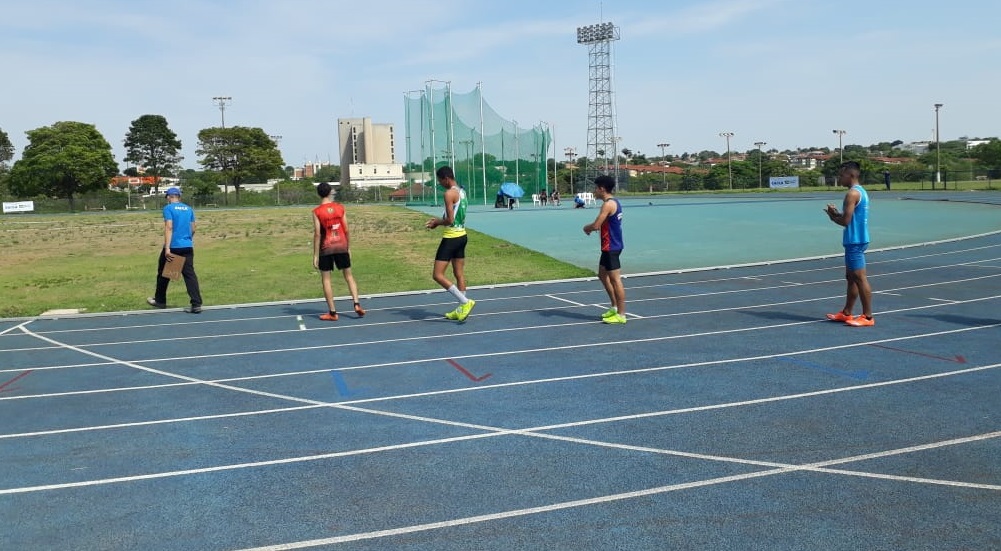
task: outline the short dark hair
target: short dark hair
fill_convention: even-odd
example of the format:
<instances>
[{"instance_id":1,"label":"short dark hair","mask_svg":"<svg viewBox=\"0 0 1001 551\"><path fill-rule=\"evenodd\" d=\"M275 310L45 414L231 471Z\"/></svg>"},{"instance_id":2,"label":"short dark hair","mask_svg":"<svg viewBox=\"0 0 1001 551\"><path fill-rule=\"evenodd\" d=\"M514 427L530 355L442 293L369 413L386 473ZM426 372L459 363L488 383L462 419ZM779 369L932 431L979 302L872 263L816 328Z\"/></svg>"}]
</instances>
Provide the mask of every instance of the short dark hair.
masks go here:
<instances>
[{"instance_id":1,"label":"short dark hair","mask_svg":"<svg viewBox=\"0 0 1001 551\"><path fill-rule=\"evenodd\" d=\"M841 164L838 169L839 173L843 172L847 172L851 173L855 177L859 177L861 174L861 168L859 163L855 161L846 161Z\"/></svg>"},{"instance_id":2,"label":"short dark hair","mask_svg":"<svg viewBox=\"0 0 1001 551\"><path fill-rule=\"evenodd\" d=\"M318 196L322 198L329 197L332 190L332 186L327 182L322 182L317 185L316 189Z\"/></svg>"},{"instance_id":3,"label":"short dark hair","mask_svg":"<svg viewBox=\"0 0 1001 551\"><path fill-rule=\"evenodd\" d=\"M436 178L444 178L453 180L455 179L454 172L452 168L448 166L443 166L438 168L436 172Z\"/></svg>"},{"instance_id":4,"label":"short dark hair","mask_svg":"<svg viewBox=\"0 0 1001 551\"><path fill-rule=\"evenodd\" d=\"M610 193L614 191L616 185L615 181L611 176L607 175L602 175L597 177L594 181L594 185L601 188L607 192Z\"/></svg>"}]
</instances>

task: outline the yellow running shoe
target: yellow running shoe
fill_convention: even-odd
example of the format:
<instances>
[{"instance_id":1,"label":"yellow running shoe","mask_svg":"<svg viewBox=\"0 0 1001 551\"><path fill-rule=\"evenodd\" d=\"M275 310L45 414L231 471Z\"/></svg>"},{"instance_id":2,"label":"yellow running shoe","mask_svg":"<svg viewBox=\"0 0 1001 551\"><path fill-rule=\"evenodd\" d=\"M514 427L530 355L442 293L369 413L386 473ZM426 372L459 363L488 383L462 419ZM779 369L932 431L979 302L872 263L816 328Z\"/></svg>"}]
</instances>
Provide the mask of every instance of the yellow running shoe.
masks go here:
<instances>
[{"instance_id":1,"label":"yellow running shoe","mask_svg":"<svg viewBox=\"0 0 1001 551\"><path fill-rule=\"evenodd\" d=\"M475 305L475 300L468 300L468 302L459 306L456 310L457 316L457 321L464 321L468 316L471 311Z\"/></svg>"},{"instance_id":2,"label":"yellow running shoe","mask_svg":"<svg viewBox=\"0 0 1001 551\"><path fill-rule=\"evenodd\" d=\"M617 308L613 307L605 311L602 315L602 319L604 319L618 314Z\"/></svg>"},{"instance_id":3,"label":"yellow running shoe","mask_svg":"<svg viewBox=\"0 0 1001 551\"><path fill-rule=\"evenodd\" d=\"M613 315L602 319L603 323L608 324L626 324L628 319L624 316L617 313Z\"/></svg>"}]
</instances>

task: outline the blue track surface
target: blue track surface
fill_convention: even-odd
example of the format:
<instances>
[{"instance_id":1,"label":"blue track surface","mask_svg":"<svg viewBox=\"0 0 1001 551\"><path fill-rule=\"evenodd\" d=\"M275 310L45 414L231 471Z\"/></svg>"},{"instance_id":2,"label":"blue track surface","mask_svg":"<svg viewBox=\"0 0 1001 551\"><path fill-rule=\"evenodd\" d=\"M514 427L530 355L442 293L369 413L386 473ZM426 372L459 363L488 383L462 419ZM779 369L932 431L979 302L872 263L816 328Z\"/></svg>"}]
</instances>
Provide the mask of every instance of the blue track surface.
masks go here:
<instances>
[{"instance_id":1,"label":"blue track surface","mask_svg":"<svg viewBox=\"0 0 1001 551\"><path fill-rule=\"evenodd\" d=\"M640 549L1001 549L1001 290L1001 233L868 255L877 326L856 329L822 319L844 302L843 270L840 257L626 278L629 324L610 328L597 321L608 301L596 280L472 288L478 306L465 324L441 317L455 305L444 292L367 297L368 316L321 323L322 302L208 308L198 317L173 310L0 322L0 545L3 549L150 550L321 549L383 550Z\"/></svg>"}]
</instances>

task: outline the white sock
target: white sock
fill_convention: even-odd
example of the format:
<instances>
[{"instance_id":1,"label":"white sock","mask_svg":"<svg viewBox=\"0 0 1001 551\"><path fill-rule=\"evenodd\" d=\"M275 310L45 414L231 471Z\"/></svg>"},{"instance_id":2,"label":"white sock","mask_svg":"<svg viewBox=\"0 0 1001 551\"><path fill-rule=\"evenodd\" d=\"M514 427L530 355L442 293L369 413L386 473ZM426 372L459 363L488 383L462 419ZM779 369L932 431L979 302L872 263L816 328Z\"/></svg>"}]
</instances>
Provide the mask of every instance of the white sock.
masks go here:
<instances>
[{"instance_id":1,"label":"white sock","mask_svg":"<svg viewBox=\"0 0 1001 551\"><path fill-rule=\"evenodd\" d=\"M462 291L461 291L453 284L446 290L451 294L458 300L459 300L460 304L466 304L469 300Z\"/></svg>"}]
</instances>

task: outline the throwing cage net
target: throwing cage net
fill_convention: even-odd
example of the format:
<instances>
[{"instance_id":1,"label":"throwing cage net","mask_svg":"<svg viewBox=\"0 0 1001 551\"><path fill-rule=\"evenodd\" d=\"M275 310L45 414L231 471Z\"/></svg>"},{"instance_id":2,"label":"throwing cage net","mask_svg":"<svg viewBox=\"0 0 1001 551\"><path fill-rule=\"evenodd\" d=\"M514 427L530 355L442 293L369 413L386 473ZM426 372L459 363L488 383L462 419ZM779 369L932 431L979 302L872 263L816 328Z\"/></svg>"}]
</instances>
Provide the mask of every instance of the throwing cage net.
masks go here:
<instances>
[{"instance_id":1,"label":"throwing cage net","mask_svg":"<svg viewBox=\"0 0 1001 551\"><path fill-rule=\"evenodd\" d=\"M440 166L452 166L458 183L464 188L470 204L494 204L502 183L514 182L527 194L549 193L555 175L550 171L549 152L552 142L551 131L542 123L527 127L502 117L483 100L482 89L478 87L467 93L455 93L446 82L444 87L427 86L424 90L409 91L405 97L405 124L406 158L405 170L412 192L409 201L437 204L441 197L433 174Z\"/></svg>"}]
</instances>

